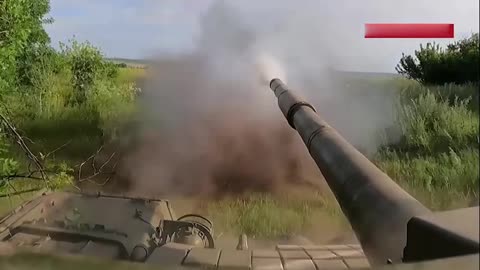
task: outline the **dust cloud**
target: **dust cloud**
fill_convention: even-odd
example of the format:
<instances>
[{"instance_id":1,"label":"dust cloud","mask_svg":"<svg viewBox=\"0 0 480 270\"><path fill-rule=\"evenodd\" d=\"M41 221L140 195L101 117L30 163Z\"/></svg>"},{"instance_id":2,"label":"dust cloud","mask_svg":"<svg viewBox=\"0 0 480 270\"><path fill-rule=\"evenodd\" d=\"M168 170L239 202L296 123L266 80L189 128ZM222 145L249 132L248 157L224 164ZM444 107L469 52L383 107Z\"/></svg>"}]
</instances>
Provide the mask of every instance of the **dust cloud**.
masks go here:
<instances>
[{"instance_id":1,"label":"dust cloud","mask_svg":"<svg viewBox=\"0 0 480 270\"><path fill-rule=\"evenodd\" d=\"M199 23L199 31L193 51L180 55L164 55L156 56L148 71L149 76L142 84L143 92L139 102L140 106L134 140L122 162L121 173L129 182L129 188L132 193L152 196L167 195L196 195L219 196L255 191L272 192L287 184L312 184L320 187L324 185L321 174L314 164L297 133L290 128L277 106L275 97L267 84L274 77L279 77L310 100L321 114L351 142L367 153L373 153L379 145L378 134L393 122L392 99L384 95L363 93L354 97L333 71L331 52L335 48L322 43L319 37L330 31L328 24L322 29L304 20L298 14L292 19L281 21L273 29L258 29L248 23L248 16L237 13L232 1L215 1Z\"/></svg>"}]
</instances>

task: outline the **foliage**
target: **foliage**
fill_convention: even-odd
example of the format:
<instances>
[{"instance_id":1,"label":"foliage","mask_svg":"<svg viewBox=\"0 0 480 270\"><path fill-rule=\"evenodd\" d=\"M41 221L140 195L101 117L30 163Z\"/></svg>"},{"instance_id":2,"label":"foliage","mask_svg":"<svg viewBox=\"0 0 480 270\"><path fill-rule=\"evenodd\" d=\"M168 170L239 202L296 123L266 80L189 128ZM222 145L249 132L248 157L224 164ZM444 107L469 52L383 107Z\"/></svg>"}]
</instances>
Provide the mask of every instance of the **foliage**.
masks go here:
<instances>
[{"instance_id":1,"label":"foliage","mask_svg":"<svg viewBox=\"0 0 480 270\"><path fill-rule=\"evenodd\" d=\"M92 110L98 113L98 120L104 134L108 137L113 139L116 135L117 130L116 128L121 126L129 120L129 115L134 112L134 102L136 95L139 91L139 90L134 83L126 83L119 85L116 82L107 80L95 81L95 91L90 92L88 98L89 102L88 104Z\"/></svg>"},{"instance_id":2,"label":"foliage","mask_svg":"<svg viewBox=\"0 0 480 270\"><path fill-rule=\"evenodd\" d=\"M104 134L113 134L112 130L132 111L132 104L138 89L130 82L118 80L119 67L105 59L100 50L87 42L81 43L74 40L67 44L62 44L59 52L50 47L50 40L44 29L44 24L54 21L44 17L50 10L49 0L2 0L0 7L0 113L7 114L22 137L28 135L27 145L41 161L48 172L47 176L48 187L55 189L72 184L73 153L77 153L80 159L90 155L106 140ZM0 129L0 193L10 192L12 188L35 188L46 184L34 179L23 179L11 176L28 172L30 160L26 157L20 148L16 147L15 138L7 138L6 130ZM68 146L63 147L48 157L41 153L48 153L68 142ZM14 182L14 186L6 185Z\"/></svg>"},{"instance_id":3,"label":"foliage","mask_svg":"<svg viewBox=\"0 0 480 270\"><path fill-rule=\"evenodd\" d=\"M25 66L24 64L30 53L29 50L33 50L43 47L49 43L49 38L42 25L53 21L44 17L50 10L49 0L4 0L0 2L0 89L6 89L16 83Z\"/></svg>"},{"instance_id":4,"label":"foliage","mask_svg":"<svg viewBox=\"0 0 480 270\"><path fill-rule=\"evenodd\" d=\"M399 94L404 103L407 103L418 98L419 96L431 93L439 100L446 101L449 105L453 105L457 102L460 101L466 105L468 109L478 113L479 109L479 101L480 103L478 84L470 83L458 85L452 83L441 85L433 85L425 86L413 81L403 81L399 87L401 89Z\"/></svg>"},{"instance_id":5,"label":"foliage","mask_svg":"<svg viewBox=\"0 0 480 270\"><path fill-rule=\"evenodd\" d=\"M418 152L429 154L448 151L449 149L458 150L468 147L474 147L478 144L479 124L479 119L477 114L469 110L467 106L469 99L462 100L457 98L454 99L452 104L447 101L439 99L432 93L427 92L408 102L407 102L400 107L399 120L404 136L403 141L398 145L413 153Z\"/></svg>"},{"instance_id":6,"label":"foliage","mask_svg":"<svg viewBox=\"0 0 480 270\"><path fill-rule=\"evenodd\" d=\"M398 123L401 127L402 139L394 144L380 150L376 158L376 163L389 175L416 197L434 209L442 210L469 205L471 201L478 199L479 173L479 131L478 100L472 100L472 96L478 95L478 89L468 84L463 86L449 85L430 87L409 83L400 93L402 98L399 107Z\"/></svg>"},{"instance_id":7,"label":"foliage","mask_svg":"<svg viewBox=\"0 0 480 270\"><path fill-rule=\"evenodd\" d=\"M2 176L15 174L18 170L19 169L19 165L17 161L9 156L8 154L8 150L10 146L8 141L6 138L5 134L0 133L0 181L1 181L3 177ZM5 186L3 185L5 184L0 182L0 187Z\"/></svg>"},{"instance_id":8,"label":"foliage","mask_svg":"<svg viewBox=\"0 0 480 270\"><path fill-rule=\"evenodd\" d=\"M81 104L85 103L88 92L93 86L95 81L106 79L110 79L116 77L118 73L118 67L114 64L105 60L100 50L89 43L88 42L82 43L72 40L71 45L61 44L61 53L65 58L72 74L72 82L75 93L74 96L74 103Z\"/></svg>"},{"instance_id":9,"label":"foliage","mask_svg":"<svg viewBox=\"0 0 480 270\"><path fill-rule=\"evenodd\" d=\"M479 154L478 150L472 149L468 149L456 152L452 150L436 155L413 157L401 152L384 152L378 164L384 171L417 198L432 209L439 210L451 209L468 206L473 201L479 198L478 190L479 182Z\"/></svg>"},{"instance_id":10,"label":"foliage","mask_svg":"<svg viewBox=\"0 0 480 270\"><path fill-rule=\"evenodd\" d=\"M480 61L479 40L479 34L475 33L471 37L448 45L446 49L440 47L439 44L431 43L427 43L426 46L420 45L420 50L415 50L415 56L407 55L403 54L399 64L397 65L396 69L398 73L425 84L439 84L452 83L461 84L470 82L478 83L479 79L479 65Z\"/></svg>"},{"instance_id":11,"label":"foliage","mask_svg":"<svg viewBox=\"0 0 480 270\"><path fill-rule=\"evenodd\" d=\"M46 169L50 172L51 176L48 184L49 188L55 190L64 188L70 186L74 183L74 177L72 176L74 171L65 161L59 161L52 159L46 161Z\"/></svg>"},{"instance_id":12,"label":"foliage","mask_svg":"<svg viewBox=\"0 0 480 270\"><path fill-rule=\"evenodd\" d=\"M17 77L17 81L20 86L34 88L45 82L45 77L51 74L59 74L63 69L65 64L63 59L51 46L34 46L25 48L21 58L17 63L18 74Z\"/></svg>"}]
</instances>

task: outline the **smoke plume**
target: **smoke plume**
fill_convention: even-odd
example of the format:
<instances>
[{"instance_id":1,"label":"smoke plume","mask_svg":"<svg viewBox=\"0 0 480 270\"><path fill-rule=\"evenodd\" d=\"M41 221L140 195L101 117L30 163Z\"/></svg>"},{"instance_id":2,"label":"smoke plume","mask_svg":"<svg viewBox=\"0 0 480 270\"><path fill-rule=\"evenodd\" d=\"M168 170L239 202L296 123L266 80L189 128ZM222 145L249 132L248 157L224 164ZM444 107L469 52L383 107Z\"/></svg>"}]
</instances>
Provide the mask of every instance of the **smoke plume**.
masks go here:
<instances>
[{"instance_id":1,"label":"smoke plume","mask_svg":"<svg viewBox=\"0 0 480 270\"><path fill-rule=\"evenodd\" d=\"M149 75L143 85L135 142L123 161L122 172L130 182L131 192L154 195L196 194L213 195L235 194L251 191L271 192L286 184L309 184L323 185L323 180L297 133L290 128L277 106L275 97L267 84L273 77L279 77L311 101L320 113L351 142L368 153L374 152L379 144L377 134L392 123L393 118L392 99L384 94L373 96L365 94L353 96L331 71L335 62L332 52L336 40L322 40L318 38L331 31L328 25L322 28L298 14L286 20L280 20L274 28L252 26L228 1L215 1L199 23L199 31L193 51L180 55L159 55L148 70Z\"/></svg>"}]
</instances>

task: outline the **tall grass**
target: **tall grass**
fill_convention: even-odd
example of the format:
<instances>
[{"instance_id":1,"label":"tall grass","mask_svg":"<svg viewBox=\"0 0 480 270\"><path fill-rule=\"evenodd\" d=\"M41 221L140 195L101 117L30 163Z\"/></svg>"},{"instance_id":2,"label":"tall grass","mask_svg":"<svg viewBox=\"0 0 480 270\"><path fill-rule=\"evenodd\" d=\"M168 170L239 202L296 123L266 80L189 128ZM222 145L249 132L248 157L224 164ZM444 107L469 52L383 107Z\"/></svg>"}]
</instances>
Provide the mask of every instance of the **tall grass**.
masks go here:
<instances>
[{"instance_id":1,"label":"tall grass","mask_svg":"<svg viewBox=\"0 0 480 270\"><path fill-rule=\"evenodd\" d=\"M478 104L478 89L472 84L463 85L425 86L410 82L401 92L401 101L399 108L398 122L402 132L402 138L399 142L388 146L379 151L376 160L380 167L388 174L429 207L438 210L448 209L467 206L479 196L479 127Z\"/></svg>"},{"instance_id":2,"label":"tall grass","mask_svg":"<svg viewBox=\"0 0 480 270\"><path fill-rule=\"evenodd\" d=\"M140 81L146 77L147 73L147 69L145 68L132 68L126 67L128 68L121 68L119 69L119 73L117 78L117 82L120 83L130 83L136 81Z\"/></svg>"},{"instance_id":3,"label":"tall grass","mask_svg":"<svg viewBox=\"0 0 480 270\"><path fill-rule=\"evenodd\" d=\"M447 100L443 100L431 92L427 92L403 104L399 114L399 122L403 132L404 138L396 147L410 149L404 149L415 153L420 153L429 154L442 153L450 149L459 150L472 147L476 147L478 144L479 121L478 114L468 109L469 99L460 99L456 97L451 101Z\"/></svg>"},{"instance_id":4,"label":"tall grass","mask_svg":"<svg viewBox=\"0 0 480 270\"><path fill-rule=\"evenodd\" d=\"M473 149L467 149L457 153L453 150L433 156L409 156L408 154L395 152L385 152L378 164L388 175L394 179L411 194L426 205L435 210L443 210L467 206L476 198L478 198L479 174L478 161L479 163L479 154L477 150Z\"/></svg>"},{"instance_id":5,"label":"tall grass","mask_svg":"<svg viewBox=\"0 0 480 270\"><path fill-rule=\"evenodd\" d=\"M332 200L312 191L308 191L300 195L298 194L285 194L281 195L263 194L251 194L248 196L240 198L227 198L217 201L208 203L208 214L214 219L217 231L226 231L236 233L246 233L249 237L258 238L279 238L286 237L297 234L303 234L310 228L315 225L320 226L314 222L324 218L331 219L330 223L337 222L337 226L345 228L346 224L343 219L339 219L339 210Z\"/></svg>"}]
</instances>

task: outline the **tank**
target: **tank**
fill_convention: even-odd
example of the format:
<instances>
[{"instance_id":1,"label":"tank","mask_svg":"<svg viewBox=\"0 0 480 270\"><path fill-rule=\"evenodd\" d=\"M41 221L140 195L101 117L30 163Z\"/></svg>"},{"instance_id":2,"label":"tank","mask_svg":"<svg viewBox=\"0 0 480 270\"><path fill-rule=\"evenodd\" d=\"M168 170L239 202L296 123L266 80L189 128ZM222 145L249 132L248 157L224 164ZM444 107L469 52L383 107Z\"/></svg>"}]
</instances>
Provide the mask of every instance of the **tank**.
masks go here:
<instances>
[{"instance_id":1,"label":"tank","mask_svg":"<svg viewBox=\"0 0 480 270\"><path fill-rule=\"evenodd\" d=\"M277 245L272 249L249 249L247 235L240 235L238 241L229 247L218 247L215 242L214 225L208 218L194 214L177 217L171 204L167 199L153 198L141 198L99 193L45 192L23 204L0 220L0 269L45 269L64 269L75 265L76 269L207 269L371 269L479 269L479 208L475 207L435 213L431 211L402 189L391 179L351 145L333 128L316 113L314 106L297 96L279 79L273 79L270 84L288 124L297 131L327 182L361 244L323 245Z\"/></svg>"}]
</instances>

